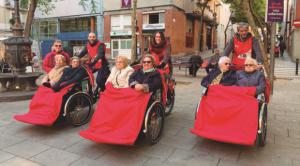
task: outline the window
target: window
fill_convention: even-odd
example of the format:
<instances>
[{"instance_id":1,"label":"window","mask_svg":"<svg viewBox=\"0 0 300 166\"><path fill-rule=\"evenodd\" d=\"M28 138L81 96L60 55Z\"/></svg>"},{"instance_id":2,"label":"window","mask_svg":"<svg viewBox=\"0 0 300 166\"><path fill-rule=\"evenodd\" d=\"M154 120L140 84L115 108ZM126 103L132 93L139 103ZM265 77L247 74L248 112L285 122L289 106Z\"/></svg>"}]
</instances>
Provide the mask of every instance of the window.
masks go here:
<instances>
[{"instance_id":1,"label":"window","mask_svg":"<svg viewBox=\"0 0 300 166\"><path fill-rule=\"evenodd\" d=\"M155 24L164 23L165 21L164 16L165 18L165 13L161 12L163 13L151 13L143 15L143 22L146 24Z\"/></svg>"},{"instance_id":2,"label":"window","mask_svg":"<svg viewBox=\"0 0 300 166\"><path fill-rule=\"evenodd\" d=\"M57 22L56 20L52 20L50 21L44 21L40 22L39 27L40 37L43 39L51 39L56 38L57 34Z\"/></svg>"},{"instance_id":3,"label":"window","mask_svg":"<svg viewBox=\"0 0 300 166\"><path fill-rule=\"evenodd\" d=\"M90 19L90 17L81 17L83 18L66 19L60 20L60 31L63 32L89 32L91 28Z\"/></svg>"},{"instance_id":4,"label":"window","mask_svg":"<svg viewBox=\"0 0 300 166\"><path fill-rule=\"evenodd\" d=\"M131 30L131 16L129 15L115 15L117 16L112 16L111 19L111 30L113 31L128 30L128 31Z\"/></svg>"}]
</instances>

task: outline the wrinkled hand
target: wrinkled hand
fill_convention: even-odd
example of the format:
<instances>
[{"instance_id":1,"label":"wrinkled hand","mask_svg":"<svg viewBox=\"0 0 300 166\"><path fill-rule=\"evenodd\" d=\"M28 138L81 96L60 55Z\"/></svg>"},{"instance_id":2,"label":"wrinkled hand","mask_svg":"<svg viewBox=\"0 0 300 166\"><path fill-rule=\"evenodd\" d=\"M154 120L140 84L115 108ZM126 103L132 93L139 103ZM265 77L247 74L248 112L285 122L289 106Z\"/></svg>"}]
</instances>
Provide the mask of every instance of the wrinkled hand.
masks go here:
<instances>
[{"instance_id":1,"label":"wrinkled hand","mask_svg":"<svg viewBox=\"0 0 300 166\"><path fill-rule=\"evenodd\" d=\"M136 84L135 86L135 90L140 91L144 90L143 89L143 85L141 84Z\"/></svg>"}]
</instances>

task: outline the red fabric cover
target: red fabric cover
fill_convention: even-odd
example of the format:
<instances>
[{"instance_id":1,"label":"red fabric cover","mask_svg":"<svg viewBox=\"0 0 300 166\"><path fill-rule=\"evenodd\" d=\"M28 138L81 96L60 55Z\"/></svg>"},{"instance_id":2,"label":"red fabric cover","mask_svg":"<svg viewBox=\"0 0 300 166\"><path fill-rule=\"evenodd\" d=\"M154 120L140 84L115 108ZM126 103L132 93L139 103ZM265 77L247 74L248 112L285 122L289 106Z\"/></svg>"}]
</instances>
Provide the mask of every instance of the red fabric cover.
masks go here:
<instances>
[{"instance_id":1,"label":"red fabric cover","mask_svg":"<svg viewBox=\"0 0 300 166\"><path fill-rule=\"evenodd\" d=\"M256 91L255 87L242 87L230 86L214 85L209 87L207 96L203 96L198 108L198 111L194 126L194 128L190 130L193 134L210 139L223 142L233 143L245 145L253 145L255 141L258 125L258 101L254 96Z\"/></svg>"},{"instance_id":2,"label":"red fabric cover","mask_svg":"<svg viewBox=\"0 0 300 166\"><path fill-rule=\"evenodd\" d=\"M37 125L41 125L50 126L56 121L60 112L62 101L63 96L65 95L72 85L69 85L58 92L54 92L51 88L43 87L45 86L40 86L31 101L29 108L29 112L25 114L21 115L15 115L14 118L19 121L26 123Z\"/></svg>"},{"instance_id":3,"label":"red fabric cover","mask_svg":"<svg viewBox=\"0 0 300 166\"><path fill-rule=\"evenodd\" d=\"M244 65L246 57L242 56L245 55L252 57L252 45L253 37L250 37L244 41L239 41L235 35L234 37L234 49L233 53L232 62L233 66L237 69L235 70L242 70L244 69Z\"/></svg>"},{"instance_id":4,"label":"red fabric cover","mask_svg":"<svg viewBox=\"0 0 300 166\"><path fill-rule=\"evenodd\" d=\"M79 134L83 137L99 143L120 144L129 145L133 145L141 129L148 102L151 95L150 93L146 93L138 92L130 88L113 88L111 84L106 84L106 90L102 93L95 112L92 119L88 129L80 132Z\"/></svg>"},{"instance_id":5,"label":"red fabric cover","mask_svg":"<svg viewBox=\"0 0 300 166\"><path fill-rule=\"evenodd\" d=\"M42 66L43 70L47 73L49 73L51 70L55 65L55 58L54 58L57 53L53 51L49 53L45 56L45 57L43 61L43 65ZM69 64L70 60L70 56L65 52L63 51L59 54L63 55L66 59L67 64Z\"/></svg>"},{"instance_id":6,"label":"red fabric cover","mask_svg":"<svg viewBox=\"0 0 300 166\"><path fill-rule=\"evenodd\" d=\"M103 45L104 46L103 50L104 48L104 53L106 49L105 44L99 41L98 41L96 45L92 47L89 43L88 43L86 47L87 47L87 50L89 55L91 59L93 59L97 56L98 52L98 49L100 45ZM101 58L94 66L95 69L100 69L102 67L102 63Z\"/></svg>"}]
</instances>

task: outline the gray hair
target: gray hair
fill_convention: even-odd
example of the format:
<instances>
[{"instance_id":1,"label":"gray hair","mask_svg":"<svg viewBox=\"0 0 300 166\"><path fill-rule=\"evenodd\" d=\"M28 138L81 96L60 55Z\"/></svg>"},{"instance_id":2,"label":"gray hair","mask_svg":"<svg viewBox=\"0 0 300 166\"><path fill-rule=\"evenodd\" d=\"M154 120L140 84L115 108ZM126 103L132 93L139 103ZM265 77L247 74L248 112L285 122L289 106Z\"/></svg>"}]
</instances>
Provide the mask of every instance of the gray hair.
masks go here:
<instances>
[{"instance_id":1,"label":"gray hair","mask_svg":"<svg viewBox=\"0 0 300 166\"><path fill-rule=\"evenodd\" d=\"M238 22L237 30L239 31L240 28L249 28L249 24L245 22L240 22L239 24Z\"/></svg>"},{"instance_id":2,"label":"gray hair","mask_svg":"<svg viewBox=\"0 0 300 166\"><path fill-rule=\"evenodd\" d=\"M128 58L126 56L120 55L118 56L117 57L115 60L116 61L119 59L123 61L124 66L127 67L128 65Z\"/></svg>"},{"instance_id":3,"label":"gray hair","mask_svg":"<svg viewBox=\"0 0 300 166\"><path fill-rule=\"evenodd\" d=\"M228 60L231 61L229 57L225 56L224 56L220 57L220 58L218 62L219 67L221 64L226 63L224 62Z\"/></svg>"},{"instance_id":4,"label":"gray hair","mask_svg":"<svg viewBox=\"0 0 300 166\"><path fill-rule=\"evenodd\" d=\"M245 65L247 62L252 62L256 67L258 64L258 62L254 59L250 57L247 57L245 61Z\"/></svg>"}]
</instances>

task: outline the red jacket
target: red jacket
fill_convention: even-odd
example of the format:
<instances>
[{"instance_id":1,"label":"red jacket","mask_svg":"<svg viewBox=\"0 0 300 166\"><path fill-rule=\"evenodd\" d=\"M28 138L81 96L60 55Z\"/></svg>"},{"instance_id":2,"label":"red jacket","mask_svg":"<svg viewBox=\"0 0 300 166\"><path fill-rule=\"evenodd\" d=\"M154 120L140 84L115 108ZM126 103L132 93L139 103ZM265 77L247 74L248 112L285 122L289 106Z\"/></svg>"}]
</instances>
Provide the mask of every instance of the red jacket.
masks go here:
<instances>
[{"instance_id":1,"label":"red jacket","mask_svg":"<svg viewBox=\"0 0 300 166\"><path fill-rule=\"evenodd\" d=\"M54 58L57 53L53 51L51 52L49 52L45 57L43 61L43 65L42 66L43 70L47 73L49 73L51 69L55 66L55 60ZM70 60L70 56L65 52L63 51L59 54L62 54L66 59L66 63L69 64Z\"/></svg>"}]
</instances>

